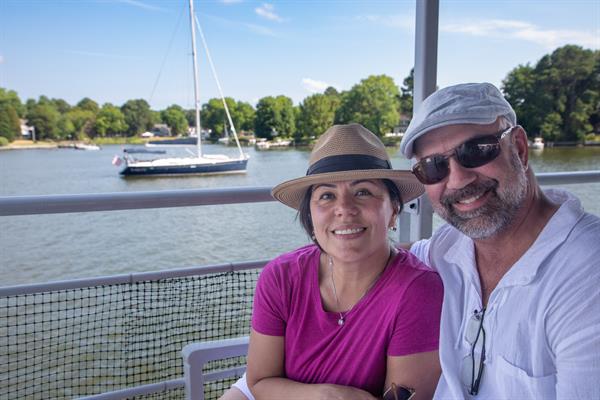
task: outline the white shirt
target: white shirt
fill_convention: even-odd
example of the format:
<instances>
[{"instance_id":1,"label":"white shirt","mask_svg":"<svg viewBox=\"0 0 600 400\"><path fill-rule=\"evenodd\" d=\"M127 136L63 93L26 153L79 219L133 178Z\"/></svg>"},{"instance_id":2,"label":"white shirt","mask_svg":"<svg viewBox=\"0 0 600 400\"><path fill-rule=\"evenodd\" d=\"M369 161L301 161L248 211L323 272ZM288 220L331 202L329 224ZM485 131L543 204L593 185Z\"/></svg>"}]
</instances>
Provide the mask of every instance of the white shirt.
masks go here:
<instances>
[{"instance_id":1,"label":"white shirt","mask_svg":"<svg viewBox=\"0 0 600 400\"><path fill-rule=\"evenodd\" d=\"M600 218L584 212L579 201L567 192L559 190L546 190L546 195L553 201L561 205L532 246L507 272L490 295L483 323L486 335L486 359L478 395L473 397L487 399L600 399ZM480 283L475 263L473 241L448 224L436 231L430 239L419 241L412 246L411 251L427 264L434 266L442 278L445 290L440 331L440 354L442 375L435 394L436 399L471 398L461 376L462 360L472 349L464 337L465 327L474 310L481 310L482 306Z\"/></svg>"}]
</instances>

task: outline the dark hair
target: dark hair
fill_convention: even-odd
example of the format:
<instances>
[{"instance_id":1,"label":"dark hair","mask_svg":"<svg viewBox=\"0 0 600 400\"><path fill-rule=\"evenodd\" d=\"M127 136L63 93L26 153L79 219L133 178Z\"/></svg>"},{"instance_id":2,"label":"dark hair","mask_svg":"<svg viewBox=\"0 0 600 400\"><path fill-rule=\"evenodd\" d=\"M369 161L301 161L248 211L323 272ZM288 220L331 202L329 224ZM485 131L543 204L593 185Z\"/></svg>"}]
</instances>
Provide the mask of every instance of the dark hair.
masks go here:
<instances>
[{"instance_id":1,"label":"dark hair","mask_svg":"<svg viewBox=\"0 0 600 400\"><path fill-rule=\"evenodd\" d=\"M298 211L297 216L303 228L307 234L315 244L319 245L315 238L313 238L314 234L314 228L310 211L310 201L313 189L311 185L307 190L300 204ZM382 179L382 180L388 191L392 205L399 215L403 208L403 203L400 191L396 185L390 179Z\"/></svg>"}]
</instances>

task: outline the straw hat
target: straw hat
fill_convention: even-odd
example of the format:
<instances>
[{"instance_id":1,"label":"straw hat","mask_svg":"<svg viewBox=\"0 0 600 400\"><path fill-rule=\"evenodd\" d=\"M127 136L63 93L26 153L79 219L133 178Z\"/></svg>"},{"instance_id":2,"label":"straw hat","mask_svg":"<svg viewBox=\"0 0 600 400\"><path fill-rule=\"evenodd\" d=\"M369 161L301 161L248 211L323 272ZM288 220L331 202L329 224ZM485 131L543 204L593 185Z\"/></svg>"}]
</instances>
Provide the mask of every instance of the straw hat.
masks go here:
<instances>
[{"instance_id":1,"label":"straw hat","mask_svg":"<svg viewBox=\"0 0 600 400\"><path fill-rule=\"evenodd\" d=\"M387 179L393 182L398 187L403 202L408 202L424 193L424 188L417 180L411 171L401 170L393 170L389 157L381 140L371 132L359 124L337 125L330 128L320 137L310 155L309 166L306 176L281 183L272 189L272 195L275 199L292 208L299 209L302 200L308 188L313 185L318 184L349 180L370 179Z\"/></svg>"}]
</instances>

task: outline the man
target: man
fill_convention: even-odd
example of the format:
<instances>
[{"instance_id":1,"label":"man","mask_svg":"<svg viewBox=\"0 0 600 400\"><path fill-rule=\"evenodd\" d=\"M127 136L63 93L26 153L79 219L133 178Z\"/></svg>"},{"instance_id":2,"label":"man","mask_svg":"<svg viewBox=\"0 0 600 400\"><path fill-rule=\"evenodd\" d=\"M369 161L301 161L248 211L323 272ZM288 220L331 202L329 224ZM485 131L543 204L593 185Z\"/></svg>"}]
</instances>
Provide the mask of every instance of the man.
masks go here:
<instances>
[{"instance_id":1,"label":"man","mask_svg":"<svg viewBox=\"0 0 600 400\"><path fill-rule=\"evenodd\" d=\"M529 165L526 131L517 124L515 112L496 87L488 83L456 85L437 91L425 100L414 116L401 143L401 153L416 160L413 171L425 187L434 210L449 223L437 230L431 238L414 243L410 250L437 270L442 278L445 290L440 333L440 354L442 373L435 397L456 399L474 396L490 399L600 398L600 218L584 212L577 198L562 190L541 190Z\"/></svg>"}]
</instances>

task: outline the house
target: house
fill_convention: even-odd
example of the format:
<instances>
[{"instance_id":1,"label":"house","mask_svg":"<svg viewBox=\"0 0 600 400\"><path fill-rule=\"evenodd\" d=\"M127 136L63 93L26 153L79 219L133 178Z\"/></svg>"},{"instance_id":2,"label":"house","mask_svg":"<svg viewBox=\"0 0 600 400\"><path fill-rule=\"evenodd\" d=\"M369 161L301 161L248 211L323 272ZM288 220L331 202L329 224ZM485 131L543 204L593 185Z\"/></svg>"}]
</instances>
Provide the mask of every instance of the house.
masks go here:
<instances>
[{"instance_id":1,"label":"house","mask_svg":"<svg viewBox=\"0 0 600 400\"><path fill-rule=\"evenodd\" d=\"M21 137L26 140L35 140L35 128L36 127L27 125L28 121L24 119L20 119L20 125Z\"/></svg>"},{"instance_id":2,"label":"house","mask_svg":"<svg viewBox=\"0 0 600 400\"><path fill-rule=\"evenodd\" d=\"M165 124L155 124L151 130L151 133L155 136L163 137L166 136L171 136L171 129Z\"/></svg>"}]
</instances>

